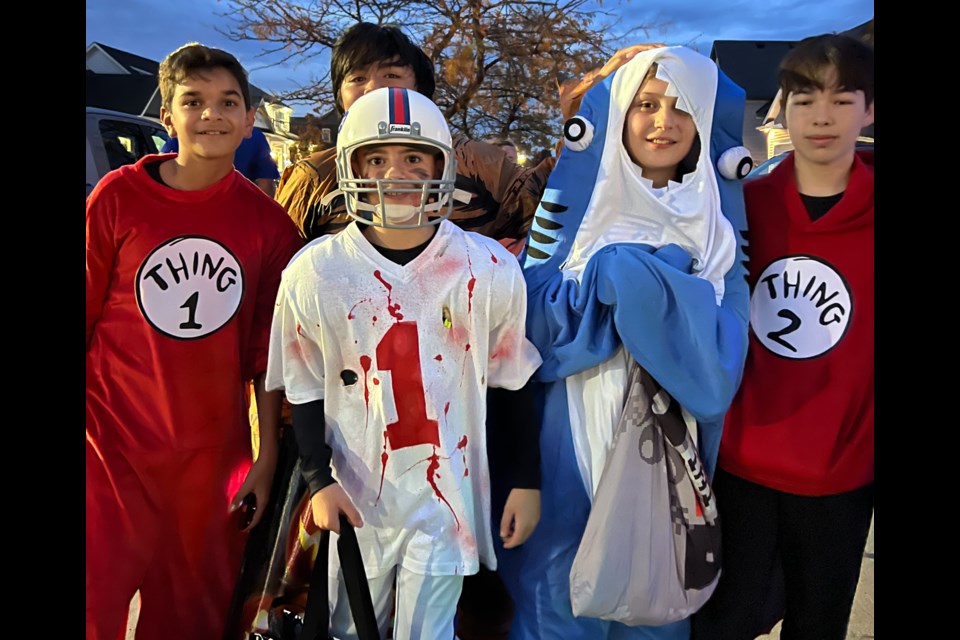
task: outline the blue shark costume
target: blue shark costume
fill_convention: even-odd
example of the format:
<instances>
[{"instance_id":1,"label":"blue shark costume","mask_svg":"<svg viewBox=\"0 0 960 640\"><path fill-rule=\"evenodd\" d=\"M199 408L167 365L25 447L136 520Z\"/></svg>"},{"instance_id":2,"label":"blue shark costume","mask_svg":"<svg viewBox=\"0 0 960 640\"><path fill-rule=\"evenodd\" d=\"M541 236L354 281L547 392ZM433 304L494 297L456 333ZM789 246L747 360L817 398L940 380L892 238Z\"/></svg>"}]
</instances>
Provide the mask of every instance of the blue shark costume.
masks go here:
<instances>
[{"instance_id":1,"label":"blue shark costume","mask_svg":"<svg viewBox=\"0 0 960 640\"><path fill-rule=\"evenodd\" d=\"M498 550L501 575L517 606L510 639L598 640L627 638L688 639L688 619L658 627L632 627L604 620L572 617L568 579L627 390L627 371L634 359L696 420L700 453L709 474L714 472L724 416L739 384L747 348L748 293L743 245L745 218L740 180L751 167L741 139L745 93L706 58L680 46L641 52L610 77L587 91L578 113L564 127L566 147L550 177L528 239L524 270L528 285L528 335L545 360L535 377L543 416L540 442L542 465L542 517L532 537L518 549ZM658 64L656 75L670 85L666 94L677 97L677 108L693 115L701 143L696 169L663 189L655 189L628 157L621 141L626 112L653 62Z\"/></svg>"}]
</instances>

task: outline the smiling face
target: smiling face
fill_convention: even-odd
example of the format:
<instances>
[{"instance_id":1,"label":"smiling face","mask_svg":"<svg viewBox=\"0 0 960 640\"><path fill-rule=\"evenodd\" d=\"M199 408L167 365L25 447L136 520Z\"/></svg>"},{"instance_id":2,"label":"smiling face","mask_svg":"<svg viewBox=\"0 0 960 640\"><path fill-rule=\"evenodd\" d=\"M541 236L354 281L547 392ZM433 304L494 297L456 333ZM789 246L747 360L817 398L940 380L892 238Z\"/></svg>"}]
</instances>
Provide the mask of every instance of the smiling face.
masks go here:
<instances>
[{"instance_id":1,"label":"smiling face","mask_svg":"<svg viewBox=\"0 0 960 640\"><path fill-rule=\"evenodd\" d=\"M640 167L642 176L652 181L654 187L665 187L669 179L677 179L677 168L691 150L698 131L690 114L676 109L677 98L666 96L668 85L652 72L640 86L627 111L622 138L624 146L633 162Z\"/></svg>"},{"instance_id":2,"label":"smiling face","mask_svg":"<svg viewBox=\"0 0 960 640\"><path fill-rule=\"evenodd\" d=\"M824 79L824 89L813 87L792 92L786 98L785 120L795 152L795 162L847 168L852 164L857 139L862 129L872 123L874 118L873 103L865 106L865 93L861 90L845 90L837 86L835 69Z\"/></svg>"},{"instance_id":3,"label":"smiling face","mask_svg":"<svg viewBox=\"0 0 960 640\"><path fill-rule=\"evenodd\" d=\"M240 86L235 77L226 69L218 67L194 72L176 86L169 108L161 107L161 119L169 135L179 139L179 159L186 160L200 158L207 160L223 160L232 165L233 155L243 138L251 135L255 114L253 109L246 109Z\"/></svg>"}]
</instances>

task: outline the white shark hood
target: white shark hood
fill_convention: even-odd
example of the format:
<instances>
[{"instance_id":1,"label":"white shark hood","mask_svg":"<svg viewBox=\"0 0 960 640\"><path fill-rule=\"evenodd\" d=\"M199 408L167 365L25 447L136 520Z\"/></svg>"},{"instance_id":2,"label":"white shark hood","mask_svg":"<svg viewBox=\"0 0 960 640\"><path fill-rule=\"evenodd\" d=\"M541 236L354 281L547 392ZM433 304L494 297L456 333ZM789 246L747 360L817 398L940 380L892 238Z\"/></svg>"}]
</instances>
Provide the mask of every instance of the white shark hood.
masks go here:
<instances>
[{"instance_id":1,"label":"white shark hood","mask_svg":"<svg viewBox=\"0 0 960 640\"><path fill-rule=\"evenodd\" d=\"M595 188L563 268L565 277L579 278L590 257L604 246L620 242L643 243L658 247L674 243L686 250L694 260L694 272L714 285L718 305L724 294L724 276L734 263L737 244L732 224L722 215L716 172L710 157L710 143L717 87L717 68L711 60L685 47L665 47L639 53L616 72L613 80L604 145ZM692 115L701 143L696 169L683 177L682 183L671 182L665 189L657 189L640 174L640 168L633 163L622 143L622 133L627 111L652 63L658 63L657 77L668 84L667 95L677 97L677 108Z\"/></svg>"}]
</instances>

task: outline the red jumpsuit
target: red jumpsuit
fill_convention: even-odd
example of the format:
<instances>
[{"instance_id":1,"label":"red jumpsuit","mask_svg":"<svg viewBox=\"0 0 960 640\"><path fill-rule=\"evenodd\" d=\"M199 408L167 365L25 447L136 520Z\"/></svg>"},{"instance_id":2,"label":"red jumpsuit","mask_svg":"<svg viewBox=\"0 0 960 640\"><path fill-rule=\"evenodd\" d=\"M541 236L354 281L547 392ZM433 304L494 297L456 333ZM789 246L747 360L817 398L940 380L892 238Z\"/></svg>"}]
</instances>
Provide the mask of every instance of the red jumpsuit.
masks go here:
<instances>
[{"instance_id":1,"label":"red jumpsuit","mask_svg":"<svg viewBox=\"0 0 960 640\"><path fill-rule=\"evenodd\" d=\"M244 542L236 514L228 514L229 503L251 465L250 430L246 415L244 383L265 370L270 326L281 271L302 243L286 212L236 171L208 189L189 193L168 188L149 176L144 166L173 156L150 156L105 176L87 200L86 285L86 639L111 640L122 634L130 599L138 588L143 599L136 638L218 639L222 632Z\"/></svg>"}]
</instances>

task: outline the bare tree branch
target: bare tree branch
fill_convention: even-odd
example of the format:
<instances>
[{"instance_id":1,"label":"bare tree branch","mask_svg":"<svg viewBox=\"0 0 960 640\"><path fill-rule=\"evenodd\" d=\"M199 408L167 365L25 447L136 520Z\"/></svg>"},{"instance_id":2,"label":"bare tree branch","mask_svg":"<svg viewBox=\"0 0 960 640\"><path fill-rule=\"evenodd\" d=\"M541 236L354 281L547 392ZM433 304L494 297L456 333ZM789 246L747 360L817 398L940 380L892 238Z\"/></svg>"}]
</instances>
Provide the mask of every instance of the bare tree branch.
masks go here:
<instances>
[{"instance_id":1,"label":"bare tree branch","mask_svg":"<svg viewBox=\"0 0 960 640\"><path fill-rule=\"evenodd\" d=\"M259 57L271 59L272 64L293 63L295 67L329 51L343 30L360 21L398 25L431 57L437 72L437 88L434 98L455 131L474 137L507 137L533 148L551 146L560 132L559 84L599 66L618 48L638 41L660 25L643 24L624 30L622 14L630 0L607 0L594 3L583 0L220 0L226 24L218 30L233 41L257 41L265 47ZM333 105L333 94L328 73L278 97L291 102L311 102L318 115Z\"/></svg>"}]
</instances>

